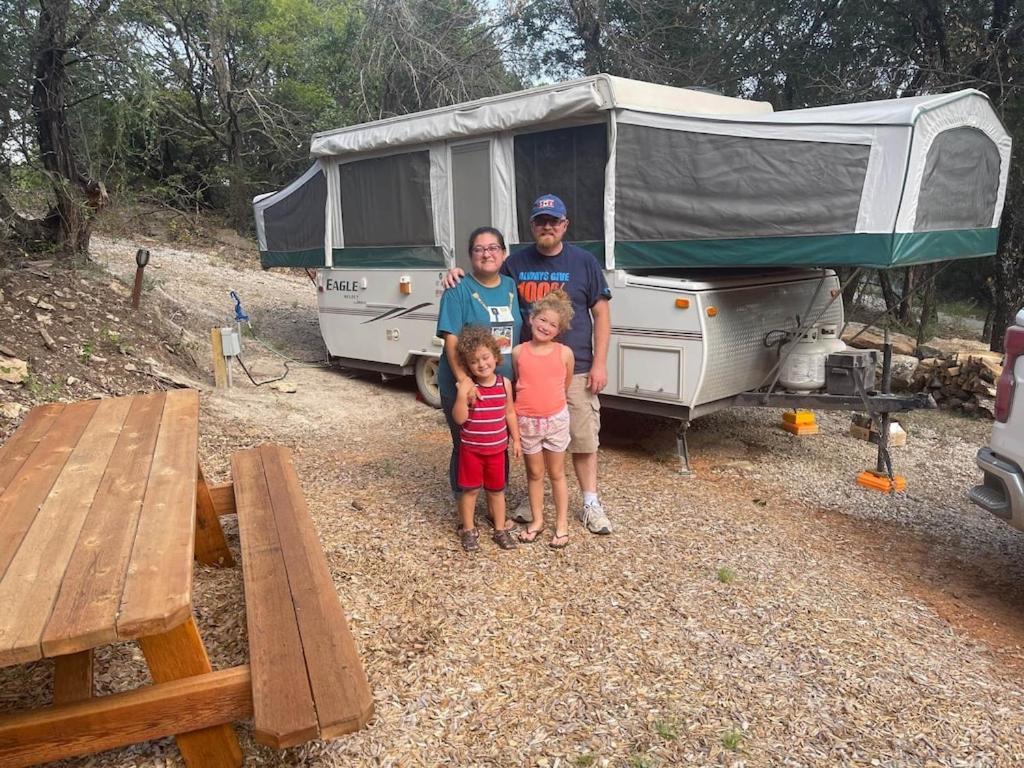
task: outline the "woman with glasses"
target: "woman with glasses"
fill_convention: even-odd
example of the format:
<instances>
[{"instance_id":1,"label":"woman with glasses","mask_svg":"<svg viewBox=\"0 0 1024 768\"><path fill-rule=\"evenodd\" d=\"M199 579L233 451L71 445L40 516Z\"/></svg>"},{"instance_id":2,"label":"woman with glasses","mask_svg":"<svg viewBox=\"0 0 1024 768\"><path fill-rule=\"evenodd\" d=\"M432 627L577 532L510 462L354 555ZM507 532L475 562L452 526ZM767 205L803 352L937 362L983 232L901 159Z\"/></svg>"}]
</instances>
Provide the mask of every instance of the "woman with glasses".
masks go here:
<instances>
[{"instance_id":1,"label":"woman with glasses","mask_svg":"<svg viewBox=\"0 0 1024 768\"><path fill-rule=\"evenodd\" d=\"M454 422L452 414L456 399L458 383L472 379L461 363L456 350L458 334L467 326L481 326L489 328L503 354L497 373L511 380L513 376L511 365L511 349L520 342L521 317L515 281L499 271L508 253L502 232L492 227L479 227L470 234L468 247L472 271L454 288L444 292L440 304L437 333L445 342L437 374L443 412L452 436L453 445L449 466L449 480L453 494L457 499L460 494L458 483L458 461L460 426ZM509 522L508 529L514 529L516 524Z\"/></svg>"}]
</instances>

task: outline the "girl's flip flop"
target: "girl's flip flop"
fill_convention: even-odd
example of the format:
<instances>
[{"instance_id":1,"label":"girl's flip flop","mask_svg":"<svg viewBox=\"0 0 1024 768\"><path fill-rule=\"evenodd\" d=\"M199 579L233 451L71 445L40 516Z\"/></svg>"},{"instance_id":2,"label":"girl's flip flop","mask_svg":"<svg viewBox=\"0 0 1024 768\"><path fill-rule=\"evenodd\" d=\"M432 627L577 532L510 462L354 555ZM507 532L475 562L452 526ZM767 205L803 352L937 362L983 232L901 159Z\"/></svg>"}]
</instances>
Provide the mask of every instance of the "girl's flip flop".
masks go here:
<instances>
[{"instance_id":1,"label":"girl's flip flop","mask_svg":"<svg viewBox=\"0 0 1024 768\"><path fill-rule=\"evenodd\" d=\"M569 542L569 533L561 534L556 533L549 542L549 547L553 549L561 549L566 547Z\"/></svg>"}]
</instances>

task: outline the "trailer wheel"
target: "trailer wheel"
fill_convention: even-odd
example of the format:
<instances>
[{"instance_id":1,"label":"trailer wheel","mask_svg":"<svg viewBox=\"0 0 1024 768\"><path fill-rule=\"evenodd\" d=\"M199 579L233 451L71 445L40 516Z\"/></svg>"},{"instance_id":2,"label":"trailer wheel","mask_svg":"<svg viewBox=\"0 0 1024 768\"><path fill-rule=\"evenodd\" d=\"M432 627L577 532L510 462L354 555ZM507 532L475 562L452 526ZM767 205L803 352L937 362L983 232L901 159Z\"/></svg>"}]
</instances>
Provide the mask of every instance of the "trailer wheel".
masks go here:
<instances>
[{"instance_id":1,"label":"trailer wheel","mask_svg":"<svg viewBox=\"0 0 1024 768\"><path fill-rule=\"evenodd\" d=\"M441 408L441 401L438 380L438 372L439 362L437 358L422 356L417 359L415 370L415 378L418 391L423 401L432 407Z\"/></svg>"}]
</instances>

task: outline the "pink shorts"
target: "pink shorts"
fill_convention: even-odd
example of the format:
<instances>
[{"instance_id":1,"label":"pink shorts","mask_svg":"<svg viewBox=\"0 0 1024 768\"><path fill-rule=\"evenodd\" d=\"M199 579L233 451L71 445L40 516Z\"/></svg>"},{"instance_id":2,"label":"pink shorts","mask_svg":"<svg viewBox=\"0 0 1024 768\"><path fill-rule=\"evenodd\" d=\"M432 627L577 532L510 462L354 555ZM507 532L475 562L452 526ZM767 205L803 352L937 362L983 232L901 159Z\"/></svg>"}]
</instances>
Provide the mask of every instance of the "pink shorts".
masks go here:
<instances>
[{"instance_id":1,"label":"pink shorts","mask_svg":"<svg viewBox=\"0 0 1024 768\"><path fill-rule=\"evenodd\" d=\"M570 442L570 424L568 408L567 407L549 417L535 417L519 415L517 418L520 434L522 450L523 454L535 454L545 450L558 453L565 452Z\"/></svg>"}]
</instances>

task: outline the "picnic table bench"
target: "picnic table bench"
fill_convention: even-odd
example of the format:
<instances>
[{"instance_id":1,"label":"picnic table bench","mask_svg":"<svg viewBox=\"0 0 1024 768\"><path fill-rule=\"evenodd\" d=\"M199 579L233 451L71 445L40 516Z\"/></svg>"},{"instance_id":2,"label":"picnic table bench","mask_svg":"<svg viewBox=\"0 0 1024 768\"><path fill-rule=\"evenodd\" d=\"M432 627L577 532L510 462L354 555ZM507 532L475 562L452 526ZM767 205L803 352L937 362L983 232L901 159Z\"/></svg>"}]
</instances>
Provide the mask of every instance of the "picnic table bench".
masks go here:
<instances>
[{"instance_id":1,"label":"picnic table bench","mask_svg":"<svg viewBox=\"0 0 1024 768\"><path fill-rule=\"evenodd\" d=\"M0 667L53 657L55 664L53 706L0 716L0 766L30 765L173 735L188 766L238 766L243 757L231 723L254 717L257 741L281 748L319 737L330 738L363 726L373 713L369 688L287 450L273 445L240 452L232 457L233 483L209 487L198 464L198 395L190 390L36 407L0 452ZM192 613L192 561L232 565L218 517L232 512L239 515L251 660L250 664L213 672ZM92 678L93 649L128 639L139 643L154 683L132 691L94 698Z\"/></svg>"}]
</instances>

